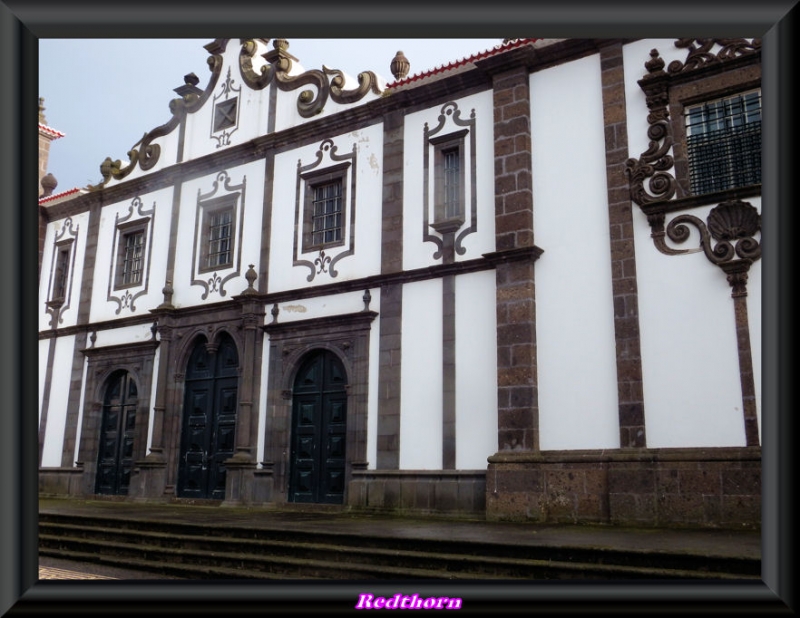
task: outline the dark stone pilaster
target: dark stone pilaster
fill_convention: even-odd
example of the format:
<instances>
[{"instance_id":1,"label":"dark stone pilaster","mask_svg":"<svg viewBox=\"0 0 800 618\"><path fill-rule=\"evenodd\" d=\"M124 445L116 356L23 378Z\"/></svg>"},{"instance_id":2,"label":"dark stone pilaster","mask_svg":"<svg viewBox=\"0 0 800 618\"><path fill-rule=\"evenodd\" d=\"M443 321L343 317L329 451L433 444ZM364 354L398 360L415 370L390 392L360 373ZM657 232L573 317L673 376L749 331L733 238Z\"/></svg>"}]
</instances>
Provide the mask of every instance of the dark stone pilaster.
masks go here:
<instances>
[{"instance_id":1,"label":"dark stone pilaster","mask_svg":"<svg viewBox=\"0 0 800 618\"><path fill-rule=\"evenodd\" d=\"M638 303L632 208L628 181L624 172L628 151L625 105L625 90L622 51L622 43L616 43L601 47L600 53L606 151L606 168L611 250L612 285L616 347L620 447L646 447L646 441Z\"/></svg>"},{"instance_id":2,"label":"dark stone pilaster","mask_svg":"<svg viewBox=\"0 0 800 618\"><path fill-rule=\"evenodd\" d=\"M531 451L539 449L535 318L534 259L499 262L496 266L498 406L498 451L513 450ZM494 76L495 198L495 221L496 249L499 253L533 247L533 209L529 74L523 66Z\"/></svg>"}]
</instances>

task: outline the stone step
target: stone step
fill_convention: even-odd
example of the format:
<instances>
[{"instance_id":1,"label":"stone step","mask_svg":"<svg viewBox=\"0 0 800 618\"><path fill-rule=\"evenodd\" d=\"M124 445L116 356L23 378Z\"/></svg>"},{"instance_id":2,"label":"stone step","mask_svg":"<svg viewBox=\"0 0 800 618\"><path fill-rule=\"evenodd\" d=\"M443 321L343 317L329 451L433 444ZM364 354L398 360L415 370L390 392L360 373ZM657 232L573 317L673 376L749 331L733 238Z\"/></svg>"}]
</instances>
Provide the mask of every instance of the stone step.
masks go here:
<instances>
[{"instance_id":1,"label":"stone step","mask_svg":"<svg viewBox=\"0 0 800 618\"><path fill-rule=\"evenodd\" d=\"M467 542L436 538L394 537L363 533L303 530L225 525L205 526L183 522L128 520L66 515L48 515L40 518L40 532L56 535L90 535L96 538L103 534L107 540L130 542L130 535L138 535L151 545L207 549L215 543L224 545L233 543L260 544L262 552L296 555L303 550L313 551L319 548L334 553L335 559L359 560L365 552L374 564L388 553L389 561L407 558L412 561L444 555L458 556L464 563L461 570L472 565L465 557L471 556L481 561L504 558L564 563L615 565L622 567L653 569L660 571L695 571L701 573L716 573L760 578L760 561L748 558L691 553L627 549L619 550L602 547L539 546L497 542ZM352 553L348 556L344 552L345 547ZM274 543L271 548L263 544Z\"/></svg>"},{"instance_id":2,"label":"stone step","mask_svg":"<svg viewBox=\"0 0 800 618\"><path fill-rule=\"evenodd\" d=\"M203 577L202 573L219 571L219 577L229 577L228 572L240 578L246 573L259 577L350 579L409 578L459 579L463 578L542 579L654 579L724 579L761 578L757 565L729 559L711 569L703 556L673 556L671 561L650 555L647 561L636 552L611 552L582 550L579 556L568 548L551 548L509 547L494 543L478 548L466 544L410 539L389 539L366 535L305 533L285 530L256 531L233 527L215 529L213 537L205 527L161 522L127 522L119 528L117 520L99 522L90 518L64 517L69 523L58 521L61 517L49 516L40 521L40 551L45 555L73 559L97 556L118 566L136 568L131 562L142 561L152 563L155 569L170 567L196 574L191 577Z\"/></svg>"}]
</instances>

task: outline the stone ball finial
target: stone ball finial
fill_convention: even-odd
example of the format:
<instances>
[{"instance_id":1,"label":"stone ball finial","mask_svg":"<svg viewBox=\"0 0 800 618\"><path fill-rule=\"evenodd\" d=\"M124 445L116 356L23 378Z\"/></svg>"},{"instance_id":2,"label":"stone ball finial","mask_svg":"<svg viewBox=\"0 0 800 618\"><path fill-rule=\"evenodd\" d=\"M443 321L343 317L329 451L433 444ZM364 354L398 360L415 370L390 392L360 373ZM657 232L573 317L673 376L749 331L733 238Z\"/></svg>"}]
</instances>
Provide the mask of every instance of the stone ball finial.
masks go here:
<instances>
[{"instance_id":1,"label":"stone ball finial","mask_svg":"<svg viewBox=\"0 0 800 618\"><path fill-rule=\"evenodd\" d=\"M410 67L410 63L403 53L402 51L398 51L390 64L390 69L396 80L404 79L408 74Z\"/></svg>"},{"instance_id":2,"label":"stone ball finial","mask_svg":"<svg viewBox=\"0 0 800 618\"><path fill-rule=\"evenodd\" d=\"M42 178L41 183L43 190L41 197L51 196L58 183L55 177L50 173L49 173Z\"/></svg>"}]
</instances>

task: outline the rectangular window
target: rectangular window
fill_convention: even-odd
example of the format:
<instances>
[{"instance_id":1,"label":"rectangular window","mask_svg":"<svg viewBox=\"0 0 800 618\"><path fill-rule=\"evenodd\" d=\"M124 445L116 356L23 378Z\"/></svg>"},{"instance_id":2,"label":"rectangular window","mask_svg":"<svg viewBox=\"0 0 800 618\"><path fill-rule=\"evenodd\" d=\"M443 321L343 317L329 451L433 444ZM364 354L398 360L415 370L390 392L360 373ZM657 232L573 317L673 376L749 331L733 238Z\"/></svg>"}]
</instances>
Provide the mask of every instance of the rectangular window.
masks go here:
<instances>
[{"instance_id":1,"label":"rectangular window","mask_svg":"<svg viewBox=\"0 0 800 618\"><path fill-rule=\"evenodd\" d=\"M434 225L438 230L437 224L443 225L447 228L460 225L464 221L465 180L464 165L465 155L464 140L469 131L461 130L444 136L431 138L429 141L433 148L434 208Z\"/></svg>"},{"instance_id":2,"label":"rectangular window","mask_svg":"<svg viewBox=\"0 0 800 618\"><path fill-rule=\"evenodd\" d=\"M443 179L444 202L444 215L448 220L459 216L461 212L460 193L461 179L460 153L458 148L443 150L444 180Z\"/></svg>"},{"instance_id":3,"label":"rectangular window","mask_svg":"<svg viewBox=\"0 0 800 618\"><path fill-rule=\"evenodd\" d=\"M144 230L138 230L123 235L120 248L120 261L118 265L119 271L119 284L122 286L135 285L141 283L143 272L144 240Z\"/></svg>"},{"instance_id":4,"label":"rectangular window","mask_svg":"<svg viewBox=\"0 0 800 618\"><path fill-rule=\"evenodd\" d=\"M342 242L342 183L340 179L333 182L313 187L312 235L311 244L315 246L322 246Z\"/></svg>"},{"instance_id":5,"label":"rectangular window","mask_svg":"<svg viewBox=\"0 0 800 618\"><path fill-rule=\"evenodd\" d=\"M761 183L761 96L758 90L687 107L685 111L687 134L687 152L690 170L691 190L694 195L701 195L713 192L759 184Z\"/></svg>"},{"instance_id":6,"label":"rectangular window","mask_svg":"<svg viewBox=\"0 0 800 618\"><path fill-rule=\"evenodd\" d=\"M63 300L66 296L70 257L70 248L60 248L57 253L55 273L52 300Z\"/></svg>"},{"instance_id":7,"label":"rectangular window","mask_svg":"<svg viewBox=\"0 0 800 618\"><path fill-rule=\"evenodd\" d=\"M210 269L229 266L232 264L233 208L226 208L208 213L206 267Z\"/></svg>"}]
</instances>

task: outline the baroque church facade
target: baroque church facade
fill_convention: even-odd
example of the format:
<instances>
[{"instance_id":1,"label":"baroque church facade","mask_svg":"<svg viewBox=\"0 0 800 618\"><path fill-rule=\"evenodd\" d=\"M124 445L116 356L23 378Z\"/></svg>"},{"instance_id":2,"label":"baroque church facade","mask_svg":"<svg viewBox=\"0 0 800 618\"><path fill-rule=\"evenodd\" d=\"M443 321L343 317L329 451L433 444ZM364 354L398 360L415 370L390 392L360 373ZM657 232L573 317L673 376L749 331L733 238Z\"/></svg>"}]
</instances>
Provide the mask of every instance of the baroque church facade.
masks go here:
<instances>
[{"instance_id":1,"label":"baroque church facade","mask_svg":"<svg viewBox=\"0 0 800 618\"><path fill-rule=\"evenodd\" d=\"M758 39L515 39L432 71L412 75L401 51L392 62L390 84L368 71L353 78L336 69L304 69L283 39L218 39L207 44L209 75L187 75L170 106L171 118L132 147L128 162L105 160L99 185L54 195L48 179L40 202L39 363L39 494L162 502L189 500L270 508L324 504L365 511L477 517L493 520L708 526L759 526L761 505L760 217L761 207L761 53ZM63 136L40 122L40 142Z\"/></svg>"}]
</instances>

